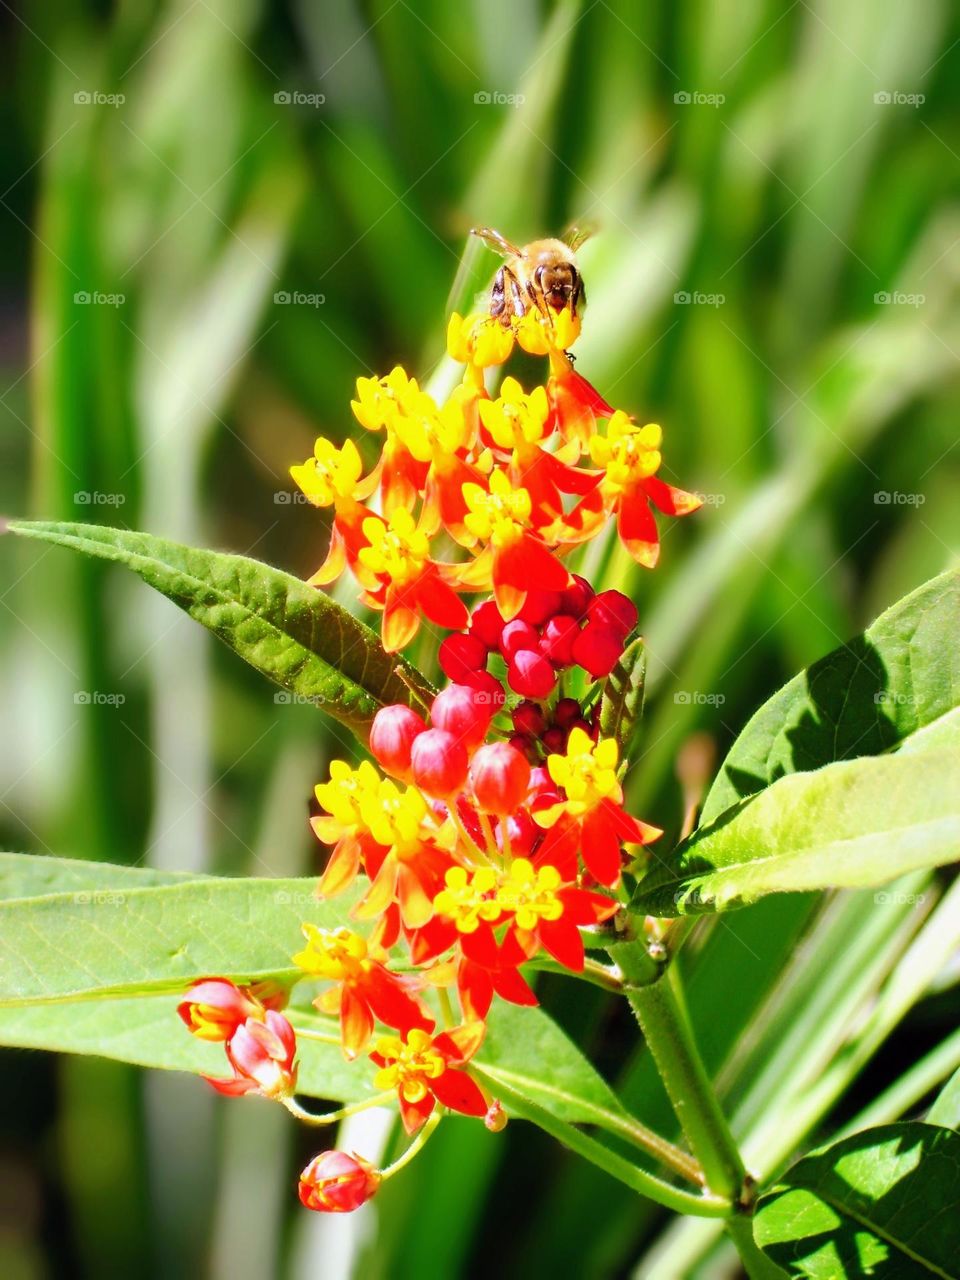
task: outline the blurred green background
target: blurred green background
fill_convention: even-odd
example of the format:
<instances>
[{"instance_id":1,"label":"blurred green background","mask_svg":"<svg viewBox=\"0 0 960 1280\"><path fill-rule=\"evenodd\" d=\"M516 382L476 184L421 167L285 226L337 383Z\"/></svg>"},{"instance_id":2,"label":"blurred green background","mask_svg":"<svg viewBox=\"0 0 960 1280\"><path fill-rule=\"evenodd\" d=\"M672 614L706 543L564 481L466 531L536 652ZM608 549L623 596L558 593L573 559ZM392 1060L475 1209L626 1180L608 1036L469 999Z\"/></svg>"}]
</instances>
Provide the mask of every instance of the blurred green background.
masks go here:
<instances>
[{"instance_id":1,"label":"blurred green background","mask_svg":"<svg viewBox=\"0 0 960 1280\"><path fill-rule=\"evenodd\" d=\"M3 2L0 351L0 511L117 524L251 554L306 576L325 552L326 518L294 500L286 468L309 454L315 434L357 435L348 404L355 377L403 364L427 378L441 362L445 308L471 224L488 222L519 242L589 217L601 230L580 254L590 301L577 366L616 404L665 426L665 476L707 496L701 514L665 527L662 567L645 574L609 543L589 549L587 571L637 599L653 662L647 720L631 787L637 813L676 832L682 808L675 761L690 738L721 753L755 707L789 675L842 641L906 591L956 561L960 530L957 367L960 356L960 22L946 0L911 7L892 0L689 0L681 5L527 0L171 0ZM0 1272L10 1280L48 1275L178 1277L728 1276L736 1266L708 1231L665 1225L667 1217L517 1123L498 1138L466 1122L446 1123L422 1158L358 1216L326 1220L295 1205L294 1182L311 1144L277 1108L216 1102L196 1079L149 1076L116 1064L9 1052L0 1057ZM310 791L343 734L309 707L291 705L172 607L125 574L5 540L0 547L0 844L11 849L232 874L304 874L319 865L306 823ZM897 958L889 938L871 943L866 902L854 894L821 908L804 898L774 899L700 931L686 959L692 1017L740 1134L805 1087L773 1053L788 1013L830 1060L844 1042L850 1010L873 999ZM628 1017L595 994L546 980L542 997L644 1118L669 1127L662 1096ZM843 1121L958 1023L956 971L914 1008L831 1119ZM466 290L479 288L495 261L477 251ZM895 944L901 950L921 921L908 905Z\"/></svg>"}]
</instances>

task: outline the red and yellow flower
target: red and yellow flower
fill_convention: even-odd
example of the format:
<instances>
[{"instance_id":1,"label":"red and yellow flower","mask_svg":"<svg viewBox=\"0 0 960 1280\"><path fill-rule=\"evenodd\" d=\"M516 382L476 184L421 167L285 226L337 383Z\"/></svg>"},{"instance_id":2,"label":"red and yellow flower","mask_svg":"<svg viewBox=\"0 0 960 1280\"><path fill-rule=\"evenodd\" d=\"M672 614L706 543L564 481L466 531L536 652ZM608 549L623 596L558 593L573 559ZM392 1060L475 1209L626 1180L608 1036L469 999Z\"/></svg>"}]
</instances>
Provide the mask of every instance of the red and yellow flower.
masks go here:
<instances>
[{"instance_id":1,"label":"red and yellow flower","mask_svg":"<svg viewBox=\"0 0 960 1280\"><path fill-rule=\"evenodd\" d=\"M381 1184L381 1174L368 1162L358 1155L333 1150L323 1152L313 1158L300 1175L298 1193L302 1204L307 1208L321 1212L337 1213L354 1211L375 1195Z\"/></svg>"},{"instance_id":2,"label":"red and yellow flower","mask_svg":"<svg viewBox=\"0 0 960 1280\"><path fill-rule=\"evenodd\" d=\"M436 1035L425 1029L415 1028L403 1036L382 1036L377 1040L375 1051L369 1056L379 1069L374 1078L375 1087L383 1091L396 1089L402 1123L408 1134L415 1134L431 1115L437 1103L465 1115L484 1117L491 1103L483 1090L464 1068L479 1049L485 1033L483 1022L474 1021Z\"/></svg>"}]
</instances>

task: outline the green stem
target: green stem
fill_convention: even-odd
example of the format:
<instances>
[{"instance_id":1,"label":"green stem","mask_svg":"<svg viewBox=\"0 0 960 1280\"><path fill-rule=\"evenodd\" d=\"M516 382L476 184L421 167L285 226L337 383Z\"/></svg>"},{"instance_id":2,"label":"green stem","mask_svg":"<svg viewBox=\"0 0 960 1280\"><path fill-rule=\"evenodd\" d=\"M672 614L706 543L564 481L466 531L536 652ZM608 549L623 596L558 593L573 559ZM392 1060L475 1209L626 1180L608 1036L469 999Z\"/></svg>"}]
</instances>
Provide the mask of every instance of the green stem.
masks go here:
<instances>
[{"instance_id":1,"label":"green stem","mask_svg":"<svg viewBox=\"0 0 960 1280\"><path fill-rule=\"evenodd\" d=\"M675 969L658 981L639 986L630 986L632 959L629 946L617 948L617 959L628 981L626 992L690 1148L703 1168L708 1186L713 1192L740 1203L744 1202L748 1181L743 1163L696 1046L688 1019L677 997ZM641 960L641 972L647 972Z\"/></svg>"},{"instance_id":2,"label":"green stem","mask_svg":"<svg viewBox=\"0 0 960 1280\"><path fill-rule=\"evenodd\" d=\"M706 1192L696 1194L676 1187L638 1167L597 1140L506 1087L491 1075L489 1079L501 1099L513 1114L534 1123L562 1144L608 1173L635 1191L678 1213L709 1218L729 1217L734 1208L729 1198ZM473 1069L478 1076L487 1075L478 1065Z\"/></svg>"},{"instance_id":3,"label":"green stem","mask_svg":"<svg viewBox=\"0 0 960 1280\"><path fill-rule=\"evenodd\" d=\"M347 1105L335 1111L319 1114L307 1111L291 1096L283 1097L279 1099L288 1112L301 1122L316 1127L322 1127L336 1123L374 1107L385 1106L394 1101L396 1096L394 1091L389 1091L357 1103Z\"/></svg>"},{"instance_id":4,"label":"green stem","mask_svg":"<svg viewBox=\"0 0 960 1280\"><path fill-rule=\"evenodd\" d=\"M381 1172L381 1179L385 1180L393 1176L413 1160L435 1131L443 1117L443 1110L438 1106L400 1157L389 1166Z\"/></svg>"}]
</instances>

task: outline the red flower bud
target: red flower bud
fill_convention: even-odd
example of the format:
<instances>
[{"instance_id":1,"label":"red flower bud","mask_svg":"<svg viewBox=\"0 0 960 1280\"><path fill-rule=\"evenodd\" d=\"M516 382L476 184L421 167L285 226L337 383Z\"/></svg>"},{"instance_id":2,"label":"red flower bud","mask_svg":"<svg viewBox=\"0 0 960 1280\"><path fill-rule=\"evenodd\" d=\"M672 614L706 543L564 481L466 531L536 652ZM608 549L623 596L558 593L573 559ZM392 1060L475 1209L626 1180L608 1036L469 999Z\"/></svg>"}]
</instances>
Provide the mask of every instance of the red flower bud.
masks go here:
<instances>
[{"instance_id":1,"label":"red flower bud","mask_svg":"<svg viewBox=\"0 0 960 1280\"><path fill-rule=\"evenodd\" d=\"M381 708L375 716L370 730L369 743L370 751L386 772L403 781L411 781L411 752L414 740L426 730L426 723L414 710L402 704L396 704Z\"/></svg>"},{"instance_id":2,"label":"red flower bud","mask_svg":"<svg viewBox=\"0 0 960 1280\"><path fill-rule=\"evenodd\" d=\"M638 611L633 602L624 594L616 590L607 590L596 595L588 606L587 613L590 622L621 632L624 637L636 626L638 619Z\"/></svg>"},{"instance_id":3,"label":"red flower bud","mask_svg":"<svg viewBox=\"0 0 960 1280\"><path fill-rule=\"evenodd\" d=\"M440 645L438 656L439 665L450 680L456 683L464 683L466 677L485 668L487 660L487 647L475 636L461 633L457 633L446 637Z\"/></svg>"},{"instance_id":4,"label":"red flower bud","mask_svg":"<svg viewBox=\"0 0 960 1280\"><path fill-rule=\"evenodd\" d=\"M532 799L543 793L555 793L557 788L545 764L532 768L528 789L528 799Z\"/></svg>"},{"instance_id":5,"label":"red flower bud","mask_svg":"<svg viewBox=\"0 0 960 1280\"><path fill-rule=\"evenodd\" d=\"M370 1163L358 1156L351 1156L341 1151L326 1151L313 1158L300 1175L298 1190L300 1199L305 1207L322 1212L349 1212L358 1208L376 1193L381 1181L381 1175Z\"/></svg>"},{"instance_id":6,"label":"red flower bud","mask_svg":"<svg viewBox=\"0 0 960 1280\"><path fill-rule=\"evenodd\" d=\"M487 733L494 709L489 699L476 689L465 685L452 684L438 694L431 705L431 722L434 727L450 733L464 745L468 751L482 743Z\"/></svg>"},{"instance_id":7,"label":"red flower bud","mask_svg":"<svg viewBox=\"0 0 960 1280\"><path fill-rule=\"evenodd\" d=\"M543 747L548 754L564 754L567 738L567 729L554 725L543 733L542 738Z\"/></svg>"},{"instance_id":8,"label":"red flower bud","mask_svg":"<svg viewBox=\"0 0 960 1280\"><path fill-rule=\"evenodd\" d=\"M556 705L554 712L554 722L563 729L569 729L574 722L581 717L582 712L579 702L575 699L567 697L559 700Z\"/></svg>"},{"instance_id":9,"label":"red flower bud","mask_svg":"<svg viewBox=\"0 0 960 1280\"><path fill-rule=\"evenodd\" d=\"M515 733L508 740L510 745L527 759L538 758L534 739L523 733Z\"/></svg>"},{"instance_id":10,"label":"red flower bud","mask_svg":"<svg viewBox=\"0 0 960 1280\"><path fill-rule=\"evenodd\" d=\"M520 809L505 818L508 829L510 840L510 849L513 857L521 856L528 857L532 852L534 847L542 832L533 819L524 809ZM502 833L498 829L497 836L499 847L503 847Z\"/></svg>"},{"instance_id":11,"label":"red flower bud","mask_svg":"<svg viewBox=\"0 0 960 1280\"><path fill-rule=\"evenodd\" d=\"M286 1004L287 991L273 982L256 983L253 987L239 987L228 979L210 977L192 985L185 1000L178 1005L177 1012L188 1028L198 1038L213 1041L227 1041L248 1017L263 1018L267 1009L280 1009Z\"/></svg>"},{"instance_id":12,"label":"red flower bud","mask_svg":"<svg viewBox=\"0 0 960 1280\"><path fill-rule=\"evenodd\" d=\"M540 626L562 607L562 593L558 591L546 591L535 588L528 590L524 604L518 615L519 619L535 626Z\"/></svg>"},{"instance_id":13,"label":"red flower bud","mask_svg":"<svg viewBox=\"0 0 960 1280\"><path fill-rule=\"evenodd\" d=\"M576 639L573 650L575 661L595 678L605 677L611 672L622 654L624 647L623 635L612 628L589 623Z\"/></svg>"},{"instance_id":14,"label":"red flower bud","mask_svg":"<svg viewBox=\"0 0 960 1280\"><path fill-rule=\"evenodd\" d=\"M508 660L520 651L537 651L539 644L540 638L537 632L531 624L517 618L506 624L503 629L500 640L500 649L504 657Z\"/></svg>"},{"instance_id":15,"label":"red flower bud","mask_svg":"<svg viewBox=\"0 0 960 1280\"><path fill-rule=\"evenodd\" d=\"M573 575L574 579L573 584L564 590L561 611L577 619L584 619L588 606L594 595L593 588L586 579L579 575Z\"/></svg>"},{"instance_id":16,"label":"red flower bud","mask_svg":"<svg viewBox=\"0 0 960 1280\"><path fill-rule=\"evenodd\" d=\"M579 623L575 618L561 614L550 619L544 628L540 644L540 652L556 666L561 667L570 666L573 662L573 645L579 633Z\"/></svg>"},{"instance_id":17,"label":"red flower bud","mask_svg":"<svg viewBox=\"0 0 960 1280\"><path fill-rule=\"evenodd\" d=\"M477 691L479 696L478 700L482 705L485 698L487 704L492 708L494 714L503 706L506 700L506 693L500 681L488 671L475 671L461 683Z\"/></svg>"},{"instance_id":18,"label":"red flower bud","mask_svg":"<svg viewBox=\"0 0 960 1280\"><path fill-rule=\"evenodd\" d=\"M495 602L490 600L477 606L472 613L469 634L479 639L489 651L499 647L500 635L504 625L504 620Z\"/></svg>"},{"instance_id":19,"label":"red flower bud","mask_svg":"<svg viewBox=\"0 0 960 1280\"><path fill-rule=\"evenodd\" d=\"M441 729L429 729L416 738L411 753L411 761L414 779L417 786L430 795L442 799L447 799L462 789L467 775L468 758L465 746L453 734Z\"/></svg>"},{"instance_id":20,"label":"red flower bud","mask_svg":"<svg viewBox=\"0 0 960 1280\"><path fill-rule=\"evenodd\" d=\"M517 693L529 698L545 698L552 690L556 681L555 671L549 661L540 654L525 650L520 650L514 655L509 664L507 676L510 687Z\"/></svg>"},{"instance_id":21,"label":"red flower bud","mask_svg":"<svg viewBox=\"0 0 960 1280\"><path fill-rule=\"evenodd\" d=\"M524 701L516 706L512 713L512 722L518 733L528 735L533 738L539 737L545 726L545 718L542 709L533 702Z\"/></svg>"},{"instance_id":22,"label":"red flower bud","mask_svg":"<svg viewBox=\"0 0 960 1280\"><path fill-rule=\"evenodd\" d=\"M502 816L508 815L520 806L526 796L531 772L529 763L517 749L507 743L497 742L481 746L474 756L470 766L470 775L475 797L481 810Z\"/></svg>"}]
</instances>

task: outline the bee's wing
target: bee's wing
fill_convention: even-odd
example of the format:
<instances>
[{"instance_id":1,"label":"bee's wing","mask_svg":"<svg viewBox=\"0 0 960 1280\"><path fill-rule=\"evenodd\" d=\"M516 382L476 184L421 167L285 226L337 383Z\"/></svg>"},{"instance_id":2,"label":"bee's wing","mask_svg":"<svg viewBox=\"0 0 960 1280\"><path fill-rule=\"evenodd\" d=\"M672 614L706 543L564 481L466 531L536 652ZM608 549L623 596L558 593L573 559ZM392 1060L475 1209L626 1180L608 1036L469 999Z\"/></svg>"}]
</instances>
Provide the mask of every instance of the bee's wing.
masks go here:
<instances>
[{"instance_id":1,"label":"bee's wing","mask_svg":"<svg viewBox=\"0 0 960 1280\"><path fill-rule=\"evenodd\" d=\"M587 219L574 222L564 231L561 238L574 253L586 240L599 232L599 225L596 221Z\"/></svg>"},{"instance_id":2,"label":"bee's wing","mask_svg":"<svg viewBox=\"0 0 960 1280\"><path fill-rule=\"evenodd\" d=\"M521 250L510 242L499 232L494 229L486 227L471 228L471 234L482 240L490 247L504 256L509 257L518 256Z\"/></svg>"}]
</instances>

